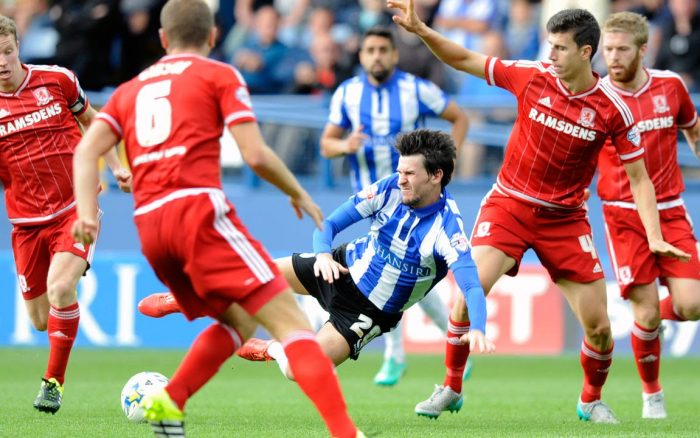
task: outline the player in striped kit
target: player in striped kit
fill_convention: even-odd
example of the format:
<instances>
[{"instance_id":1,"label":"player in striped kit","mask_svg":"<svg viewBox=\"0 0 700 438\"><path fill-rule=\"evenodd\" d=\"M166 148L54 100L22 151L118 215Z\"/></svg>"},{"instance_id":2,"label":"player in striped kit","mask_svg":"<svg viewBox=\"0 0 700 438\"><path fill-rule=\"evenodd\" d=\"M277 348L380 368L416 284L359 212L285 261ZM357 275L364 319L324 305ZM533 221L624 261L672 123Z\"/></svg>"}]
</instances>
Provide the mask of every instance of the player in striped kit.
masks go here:
<instances>
[{"instance_id":1,"label":"player in striped kit","mask_svg":"<svg viewBox=\"0 0 700 438\"><path fill-rule=\"evenodd\" d=\"M396 173L378 181L355 195L335 210L324 222L322 231L314 230L313 241L314 253L295 255L275 261L296 293L312 295L331 316L316 336L328 356L338 365L348 358L357 359L361 349L374 338L390 330L400 321L403 311L420 301L451 269L469 307L472 329L457 341L474 351L491 352L495 347L485 336L486 304L457 205L445 187L451 179L456 154L453 142L447 134L423 129L400 135L395 143L400 155ZM287 360L279 342L250 339L239 352L240 356L250 360L276 360L282 372L289 378L294 378L287 365ZM332 250L332 239L344 229L366 218L371 220L370 233ZM455 410L461 409L461 400L449 408Z\"/></svg>"},{"instance_id":2,"label":"player in striped kit","mask_svg":"<svg viewBox=\"0 0 700 438\"><path fill-rule=\"evenodd\" d=\"M642 417L652 419L666 418L664 395L659 379L661 345L659 337L660 319L697 320L700 316L700 263L697 241L681 195L684 189L681 171L677 161L678 128L682 130L692 150L700 157L700 125L697 113L682 79L676 73L643 68L642 60L646 51L649 31L646 19L641 15L629 12L612 14L603 25L603 53L609 75L603 79L618 93L631 109L646 152L645 165L655 188L661 224L661 231L665 239L692 255L688 263L657 256L649 250L644 228L637 213L627 176L611 144L605 144L599 159L598 194L603 201L603 212L606 224L606 235L610 256L622 297L630 300L635 321L631 336L632 349L642 385ZM657 277L668 287L670 295L660 302L656 281Z\"/></svg>"},{"instance_id":3,"label":"player in striped kit","mask_svg":"<svg viewBox=\"0 0 700 438\"><path fill-rule=\"evenodd\" d=\"M328 122L321 137L321 154L327 158L348 156L353 192L357 192L396 171L399 155L394 145L397 135L423 126L426 116L439 116L452 124L452 137L457 148L461 146L468 127L468 119L462 110L434 83L395 68L399 59L391 31L387 27L377 26L368 30L363 37L359 57L364 73L345 81L335 91L331 102ZM384 363L374 379L375 384L389 386L396 384L406 370L406 364L401 323L396 328L385 335L385 352ZM447 328L447 310L437 293L433 291L418 303L422 309L444 333Z\"/></svg>"},{"instance_id":4,"label":"player in striped kit","mask_svg":"<svg viewBox=\"0 0 700 438\"><path fill-rule=\"evenodd\" d=\"M33 326L39 331L47 331L49 342L49 358L39 392L34 401L34 409L53 414L61 407L66 369L78 328L80 313L76 290L77 283L90 266L95 245L78 244L71 236L70 227L76 212L72 186L72 162L74 149L81 136L81 128L90 125L96 113L89 103L75 75L69 70L56 66L22 64L19 58L19 45L15 23L7 17L0 16L0 156L8 215L13 227L11 236L19 287ZM129 191L131 175L120 163L113 146L105 158L123 189Z\"/></svg>"},{"instance_id":5,"label":"player in striped kit","mask_svg":"<svg viewBox=\"0 0 700 438\"><path fill-rule=\"evenodd\" d=\"M396 23L419 36L440 59L452 66L512 92L518 98L518 115L507 145L505 159L494 188L485 198L476 220L471 239L475 261L484 290L488 292L503 274L515 275L524 252L531 247L568 301L584 332L580 356L584 379L576 410L580 419L598 423L618 423L611 409L601 401L601 394L612 360L613 342L607 310L607 299L603 272L594 246L584 204L584 193L595 172L598 153L609 137L628 176L649 246L654 253L688 260L689 254L664 241L660 229L654 189L644 166L644 150L630 110L618 95L592 71L591 60L597 49L601 30L589 11L568 8L552 16L547 23L550 63L523 61L505 61L468 50L453 43L421 22L414 10L413 1L389 0L388 6L403 11L392 18ZM458 299L452 310L446 346L446 376L443 386L438 387L429 398L416 406L416 414L436 417L462 398L457 377L464 365L470 351L451 340L470 326L464 300Z\"/></svg>"}]
</instances>

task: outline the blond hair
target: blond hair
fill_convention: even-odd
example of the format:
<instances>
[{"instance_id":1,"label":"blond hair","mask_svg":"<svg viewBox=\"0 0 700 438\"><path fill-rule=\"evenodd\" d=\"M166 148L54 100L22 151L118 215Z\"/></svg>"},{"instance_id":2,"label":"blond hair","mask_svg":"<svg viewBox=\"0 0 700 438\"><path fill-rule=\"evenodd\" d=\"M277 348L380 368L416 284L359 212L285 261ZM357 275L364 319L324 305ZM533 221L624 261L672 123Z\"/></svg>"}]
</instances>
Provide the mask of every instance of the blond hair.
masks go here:
<instances>
[{"instance_id":1,"label":"blond hair","mask_svg":"<svg viewBox=\"0 0 700 438\"><path fill-rule=\"evenodd\" d=\"M637 13L629 12L619 12L611 15L606 19L603 25L603 32L608 32L612 33L619 32L629 33L633 36L635 44L640 47L648 42L649 32L647 20L645 17Z\"/></svg>"},{"instance_id":2,"label":"blond hair","mask_svg":"<svg viewBox=\"0 0 700 438\"><path fill-rule=\"evenodd\" d=\"M0 14L0 35L5 36L11 36L14 38L15 42L18 41L16 25L14 21L10 18Z\"/></svg>"},{"instance_id":3,"label":"blond hair","mask_svg":"<svg viewBox=\"0 0 700 438\"><path fill-rule=\"evenodd\" d=\"M176 47L200 47L207 43L211 30L214 26L214 22L213 15L206 2L199 0L169 0L164 6L161 11L160 18L161 26L171 44Z\"/></svg>"}]
</instances>

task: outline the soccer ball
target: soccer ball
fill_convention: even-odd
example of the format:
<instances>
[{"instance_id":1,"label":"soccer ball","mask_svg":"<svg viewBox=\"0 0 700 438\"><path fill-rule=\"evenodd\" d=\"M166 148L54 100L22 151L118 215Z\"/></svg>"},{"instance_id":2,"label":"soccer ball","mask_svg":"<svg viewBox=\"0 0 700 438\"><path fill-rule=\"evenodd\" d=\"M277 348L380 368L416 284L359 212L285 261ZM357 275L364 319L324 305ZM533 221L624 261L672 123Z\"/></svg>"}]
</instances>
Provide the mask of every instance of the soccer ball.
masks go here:
<instances>
[{"instance_id":1,"label":"soccer ball","mask_svg":"<svg viewBox=\"0 0 700 438\"><path fill-rule=\"evenodd\" d=\"M145 371L132 376L126 383L122 389L120 401L122 409L128 420L135 422L141 422L145 421L143 408L141 404L144 397L160 390L168 384L169 380L161 374L156 372Z\"/></svg>"}]
</instances>

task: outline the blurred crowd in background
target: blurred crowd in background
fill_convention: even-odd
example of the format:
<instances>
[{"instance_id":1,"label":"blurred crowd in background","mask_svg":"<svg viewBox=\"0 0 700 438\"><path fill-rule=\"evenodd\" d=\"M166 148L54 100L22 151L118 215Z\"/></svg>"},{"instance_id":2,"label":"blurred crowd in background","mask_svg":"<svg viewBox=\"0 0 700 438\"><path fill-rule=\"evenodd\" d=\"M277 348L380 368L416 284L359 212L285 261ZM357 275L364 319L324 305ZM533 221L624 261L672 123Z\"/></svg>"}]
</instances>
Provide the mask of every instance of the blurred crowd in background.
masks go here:
<instances>
[{"instance_id":1,"label":"blurred crowd in background","mask_svg":"<svg viewBox=\"0 0 700 438\"><path fill-rule=\"evenodd\" d=\"M359 72L357 54L362 33L376 24L391 25L391 12L386 9L384 0L210 0L220 32L212 57L236 66L246 79L252 94L329 94L344 80ZM591 11L601 23L609 13L624 10L636 11L648 17L652 32L645 64L651 67L673 70L683 76L691 92L700 93L700 0L416 0L418 12L427 23L461 45L487 54L509 59L546 59L548 50L543 31L547 18L559 10L569 7L582 7ZM166 0L0 0L0 13L15 18L20 38L20 51L22 62L58 64L73 69L86 90L105 90L133 77L163 54L157 35L159 12ZM400 55L399 68L432 81L452 95L487 97L504 91L446 67L413 35L396 28L396 42ZM599 55L594 67L602 74L604 69ZM469 114L478 121L482 114Z\"/></svg>"}]
</instances>

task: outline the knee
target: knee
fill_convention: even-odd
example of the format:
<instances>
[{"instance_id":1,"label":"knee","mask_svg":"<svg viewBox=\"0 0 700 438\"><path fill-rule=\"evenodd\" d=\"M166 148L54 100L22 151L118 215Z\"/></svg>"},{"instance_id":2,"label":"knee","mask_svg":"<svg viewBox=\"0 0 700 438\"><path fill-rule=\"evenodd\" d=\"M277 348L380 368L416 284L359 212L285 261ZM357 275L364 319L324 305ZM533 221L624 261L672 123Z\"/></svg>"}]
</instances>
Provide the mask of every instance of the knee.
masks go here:
<instances>
[{"instance_id":1,"label":"knee","mask_svg":"<svg viewBox=\"0 0 700 438\"><path fill-rule=\"evenodd\" d=\"M700 299L690 303L683 302L675 304L674 307L676 313L685 320L691 321L695 321L700 319Z\"/></svg>"},{"instance_id":2,"label":"knee","mask_svg":"<svg viewBox=\"0 0 700 438\"><path fill-rule=\"evenodd\" d=\"M591 324L585 327L584 328L587 340L594 347L602 350L608 348L612 341L611 326L610 328L609 320L595 324Z\"/></svg>"},{"instance_id":3,"label":"knee","mask_svg":"<svg viewBox=\"0 0 700 438\"><path fill-rule=\"evenodd\" d=\"M651 329L657 328L661 321L660 316L660 312L658 306L652 305L647 306L635 306L634 311L635 321L644 328Z\"/></svg>"},{"instance_id":4,"label":"knee","mask_svg":"<svg viewBox=\"0 0 700 438\"><path fill-rule=\"evenodd\" d=\"M40 312L30 312L29 317L35 329L42 332L47 330L47 326L48 316L47 314L40 314Z\"/></svg>"},{"instance_id":5,"label":"knee","mask_svg":"<svg viewBox=\"0 0 700 438\"><path fill-rule=\"evenodd\" d=\"M69 297L75 297L76 293L75 286L72 282L63 280L56 280L47 284L47 295L49 302L53 304L58 303L62 301Z\"/></svg>"}]
</instances>

